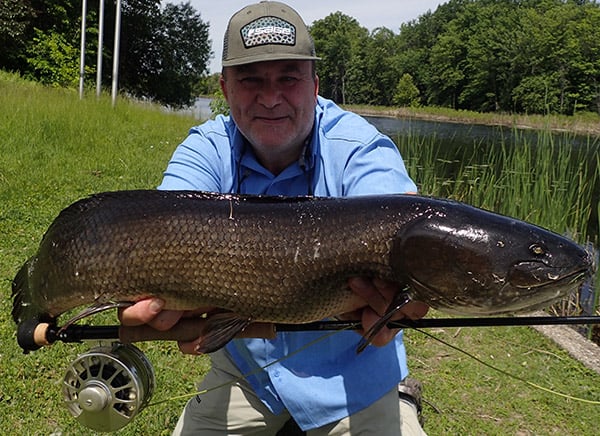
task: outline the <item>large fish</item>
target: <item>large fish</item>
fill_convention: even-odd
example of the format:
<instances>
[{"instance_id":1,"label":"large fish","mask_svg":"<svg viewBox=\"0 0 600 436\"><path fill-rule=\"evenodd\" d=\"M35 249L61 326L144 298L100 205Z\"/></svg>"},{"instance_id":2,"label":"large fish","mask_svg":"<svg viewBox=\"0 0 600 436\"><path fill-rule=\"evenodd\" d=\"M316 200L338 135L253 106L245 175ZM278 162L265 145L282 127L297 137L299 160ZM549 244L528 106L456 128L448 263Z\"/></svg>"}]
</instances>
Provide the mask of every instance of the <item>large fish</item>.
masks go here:
<instances>
[{"instance_id":1,"label":"large fish","mask_svg":"<svg viewBox=\"0 0 600 436\"><path fill-rule=\"evenodd\" d=\"M187 309L212 306L230 311L238 319L282 323L307 323L342 313L352 297L346 282L352 276L378 277L400 283L412 300L422 301L444 312L466 315L486 315L510 313L542 307L574 290L590 273L593 264L587 252L569 239L530 224L453 201L410 195L390 195L343 198L292 198L149 190L101 193L76 202L61 212L46 232L37 253L20 269L13 282L13 319L18 323L33 319L54 322L59 315L78 306L119 301L135 301L152 295L165 299L167 309Z\"/></svg>"}]
</instances>

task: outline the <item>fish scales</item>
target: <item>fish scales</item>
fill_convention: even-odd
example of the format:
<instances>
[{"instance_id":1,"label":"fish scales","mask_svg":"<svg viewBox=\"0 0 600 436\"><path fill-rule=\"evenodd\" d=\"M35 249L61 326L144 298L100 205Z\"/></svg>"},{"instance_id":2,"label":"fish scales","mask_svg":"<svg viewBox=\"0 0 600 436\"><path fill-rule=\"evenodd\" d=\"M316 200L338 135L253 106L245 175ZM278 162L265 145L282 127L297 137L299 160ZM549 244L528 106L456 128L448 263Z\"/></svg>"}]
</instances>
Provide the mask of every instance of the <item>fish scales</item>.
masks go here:
<instances>
[{"instance_id":1,"label":"fish scales","mask_svg":"<svg viewBox=\"0 0 600 436\"><path fill-rule=\"evenodd\" d=\"M77 306L106 301L135 301L152 295L165 299L167 308L184 310L213 305L261 322L307 323L340 313L352 302L346 279L356 275L379 277L399 283L414 298L446 312L464 314L493 314L513 312L543 306L573 290L591 271L591 257L574 242L536 226L453 201L410 195L391 195L342 198L294 198L214 194L201 192L148 190L101 193L79 201L63 210L45 233L37 253L25 264L13 282L14 307L13 316L16 322L45 314L53 318Z\"/></svg>"},{"instance_id":2,"label":"fish scales","mask_svg":"<svg viewBox=\"0 0 600 436\"><path fill-rule=\"evenodd\" d=\"M30 282L40 292L38 305L44 306L53 317L73 307L73 296L82 295L88 301L136 300L151 295L162 296L170 309L191 309L201 306L217 306L264 321L304 322L321 319L343 307L349 296L345 280L351 275L368 274L392 278L387 255L391 238L398 225L382 207L378 213L367 201L362 208L353 208L354 219L347 223L338 202L308 200L292 201L248 201L242 197L191 193L176 194L151 191L143 193L117 193L98 196L78 203L63 212L49 229L32 264ZM375 226L382 231L375 235L369 230ZM368 241L369 249L365 250L364 241Z\"/></svg>"}]
</instances>

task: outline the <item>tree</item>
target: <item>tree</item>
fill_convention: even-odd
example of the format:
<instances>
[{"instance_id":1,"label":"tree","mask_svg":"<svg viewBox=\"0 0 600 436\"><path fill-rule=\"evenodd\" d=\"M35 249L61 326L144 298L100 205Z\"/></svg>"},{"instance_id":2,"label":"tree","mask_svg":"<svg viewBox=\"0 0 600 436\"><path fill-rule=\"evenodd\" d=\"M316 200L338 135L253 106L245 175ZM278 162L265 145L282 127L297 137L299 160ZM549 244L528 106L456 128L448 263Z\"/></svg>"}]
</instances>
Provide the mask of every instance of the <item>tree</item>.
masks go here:
<instances>
[{"instance_id":1,"label":"tree","mask_svg":"<svg viewBox=\"0 0 600 436\"><path fill-rule=\"evenodd\" d=\"M26 46L23 38L30 23L34 16L34 11L29 5L21 0L0 0L0 47L3 47L0 51L0 66L8 70L18 70L23 63L22 55L25 51Z\"/></svg>"},{"instance_id":2,"label":"tree","mask_svg":"<svg viewBox=\"0 0 600 436\"><path fill-rule=\"evenodd\" d=\"M309 29L315 42L316 54L322 58L318 63L318 72L320 80L320 91L323 96L330 98L339 103L346 103L346 84L348 71L357 46L368 36L368 30L360 26L357 20L338 11L320 20L315 21Z\"/></svg>"},{"instance_id":3,"label":"tree","mask_svg":"<svg viewBox=\"0 0 600 436\"><path fill-rule=\"evenodd\" d=\"M169 105L179 107L191 104L195 98L194 89L196 85L207 71L208 64L211 54L208 36L209 26L202 21L199 13L195 11L189 3L175 5L167 4L162 12L160 22L161 33L157 40L160 61L156 73L149 80L149 91L157 100Z\"/></svg>"},{"instance_id":4,"label":"tree","mask_svg":"<svg viewBox=\"0 0 600 436\"><path fill-rule=\"evenodd\" d=\"M403 106L416 107L420 106L419 98L420 96L419 89L414 85L413 79L411 75L406 72L400 79L397 84L393 100L394 105Z\"/></svg>"},{"instance_id":5,"label":"tree","mask_svg":"<svg viewBox=\"0 0 600 436\"><path fill-rule=\"evenodd\" d=\"M587 0L449 0L431 14L426 14L415 21L401 27L399 64L401 73L410 73L423 98L428 104L482 111L532 111L542 113L570 113L583 110L600 112L600 3Z\"/></svg>"},{"instance_id":6,"label":"tree","mask_svg":"<svg viewBox=\"0 0 600 436\"><path fill-rule=\"evenodd\" d=\"M386 28L377 28L372 33L357 41L356 47L348 68L348 76L346 88L347 103L358 104L383 105L387 106L391 105L395 88L400 76L395 59L399 51L397 37L392 31Z\"/></svg>"},{"instance_id":7,"label":"tree","mask_svg":"<svg viewBox=\"0 0 600 436\"><path fill-rule=\"evenodd\" d=\"M29 47L27 61L31 67L34 74L41 83L58 87L77 87L79 76L79 50L75 47L61 34L53 30L44 32L36 28L36 36L33 40L33 44Z\"/></svg>"},{"instance_id":8,"label":"tree","mask_svg":"<svg viewBox=\"0 0 600 436\"><path fill-rule=\"evenodd\" d=\"M147 98L172 107L181 107L191 104L195 98L195 88L207 70L209 60L211 55L210 42L208 35L209 25L201 20L201 16L189 3L175 4L167 3L161 11L160 0L123 0L119 80L119 88L124 92L140 98ZM110 55L113 42L112 36L114 32L111 28L107 34L107 51ZM111 24L115 19L107 19Z\"/></svg>"},{"instance_id":9,"label":"tree","mask_svg":"<svg viewBox=\"0 0 600 436\"><path fill-rule=\"evenodd\" d=\"M181 106L190 103L195 97L194 88L206 71L211 52L208 36L208 24L203 22L199 14L187 3L175 5L167 3L161 11L161 0L123 0L119 78L119 87L122 92L139 97L147 98L172 106ZM62 86L74 86L77 82L79 71L81 0L0 0L0 68L15 70L46 83ZM92 82L95 77L98 6L97 2L88 2L86 50L86 75ZM113 58L115 1L107 1L104 34L104 59L109 66ZM112 71L106 67L103 71L103 83L110 83Z\"/></svg>"}]
</instances>

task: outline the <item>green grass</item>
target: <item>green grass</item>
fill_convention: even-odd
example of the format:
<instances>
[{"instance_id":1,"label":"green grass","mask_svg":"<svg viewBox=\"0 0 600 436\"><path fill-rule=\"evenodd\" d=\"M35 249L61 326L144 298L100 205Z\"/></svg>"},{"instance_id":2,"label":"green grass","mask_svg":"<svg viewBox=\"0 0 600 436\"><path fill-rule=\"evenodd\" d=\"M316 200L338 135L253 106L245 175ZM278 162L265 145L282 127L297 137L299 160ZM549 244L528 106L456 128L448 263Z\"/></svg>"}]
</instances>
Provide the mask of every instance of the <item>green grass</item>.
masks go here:
<instances>
[{"instance_id":1,"label":"green grass","mask_svg":"<svg viewBox=\"0 0 600 436\"><path fill-rule=\"evenodd\" d=\"M76 356L89 348L88 344L58 344L24 356L16 343L13 323L11 317L10 283L21 264L34 253L45 230L61 209L79 198L98 191L155 187L174 148L197 120L165 113L152 106L141 106L120 99L114 110L108 98L79 100L75 92L45 88L0 71L0 411L1 433L29 435L87 435L91 432L77 423L62 405L61 382L66 367ZM597 433L599 405L582 403L545 392L493 370L417 331L408 331L406 336L413 375L425 383L425 396L439 411L425 405L426 429L430 435L463 434L541 435L562 434L592 435ZM573 396L600 401L600 376L587 369L530 328L437 329L435 335L506 371L529 381ZM158 378L153 403L193 392L195 383L207 369L207 358L182 356L173 343L153 342L140 345L154 366ZM120 433L126 435L169 435L186 400L179 399L150 406ZM429 182L426 172L436 173L421 161L422 170L414 176ZM114 314L105 316L101 321L114 320ZM425 152L435 159L433 150Z\"/></svg>"}]
</instances>

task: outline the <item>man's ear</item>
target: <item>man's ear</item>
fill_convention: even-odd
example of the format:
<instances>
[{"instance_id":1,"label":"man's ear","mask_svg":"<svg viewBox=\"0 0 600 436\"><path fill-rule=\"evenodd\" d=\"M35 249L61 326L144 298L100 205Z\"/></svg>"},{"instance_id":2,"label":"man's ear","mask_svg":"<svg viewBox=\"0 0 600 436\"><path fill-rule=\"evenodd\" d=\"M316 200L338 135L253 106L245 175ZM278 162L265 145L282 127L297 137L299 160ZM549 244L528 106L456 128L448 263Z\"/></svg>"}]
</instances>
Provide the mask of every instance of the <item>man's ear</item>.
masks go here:
<instances>
[{"instance_id":1,"label":"man's ear","mask_svg":"<svg viewBox=\"0 0 600 436\"><path fill-rule=\"evenodd\" d=\"M225 100L228 100L228 96L226 86L226 82L224 77L223 74L221 74L219 80L220 87L224 96Z\"/></svg>"}]
</instances>

